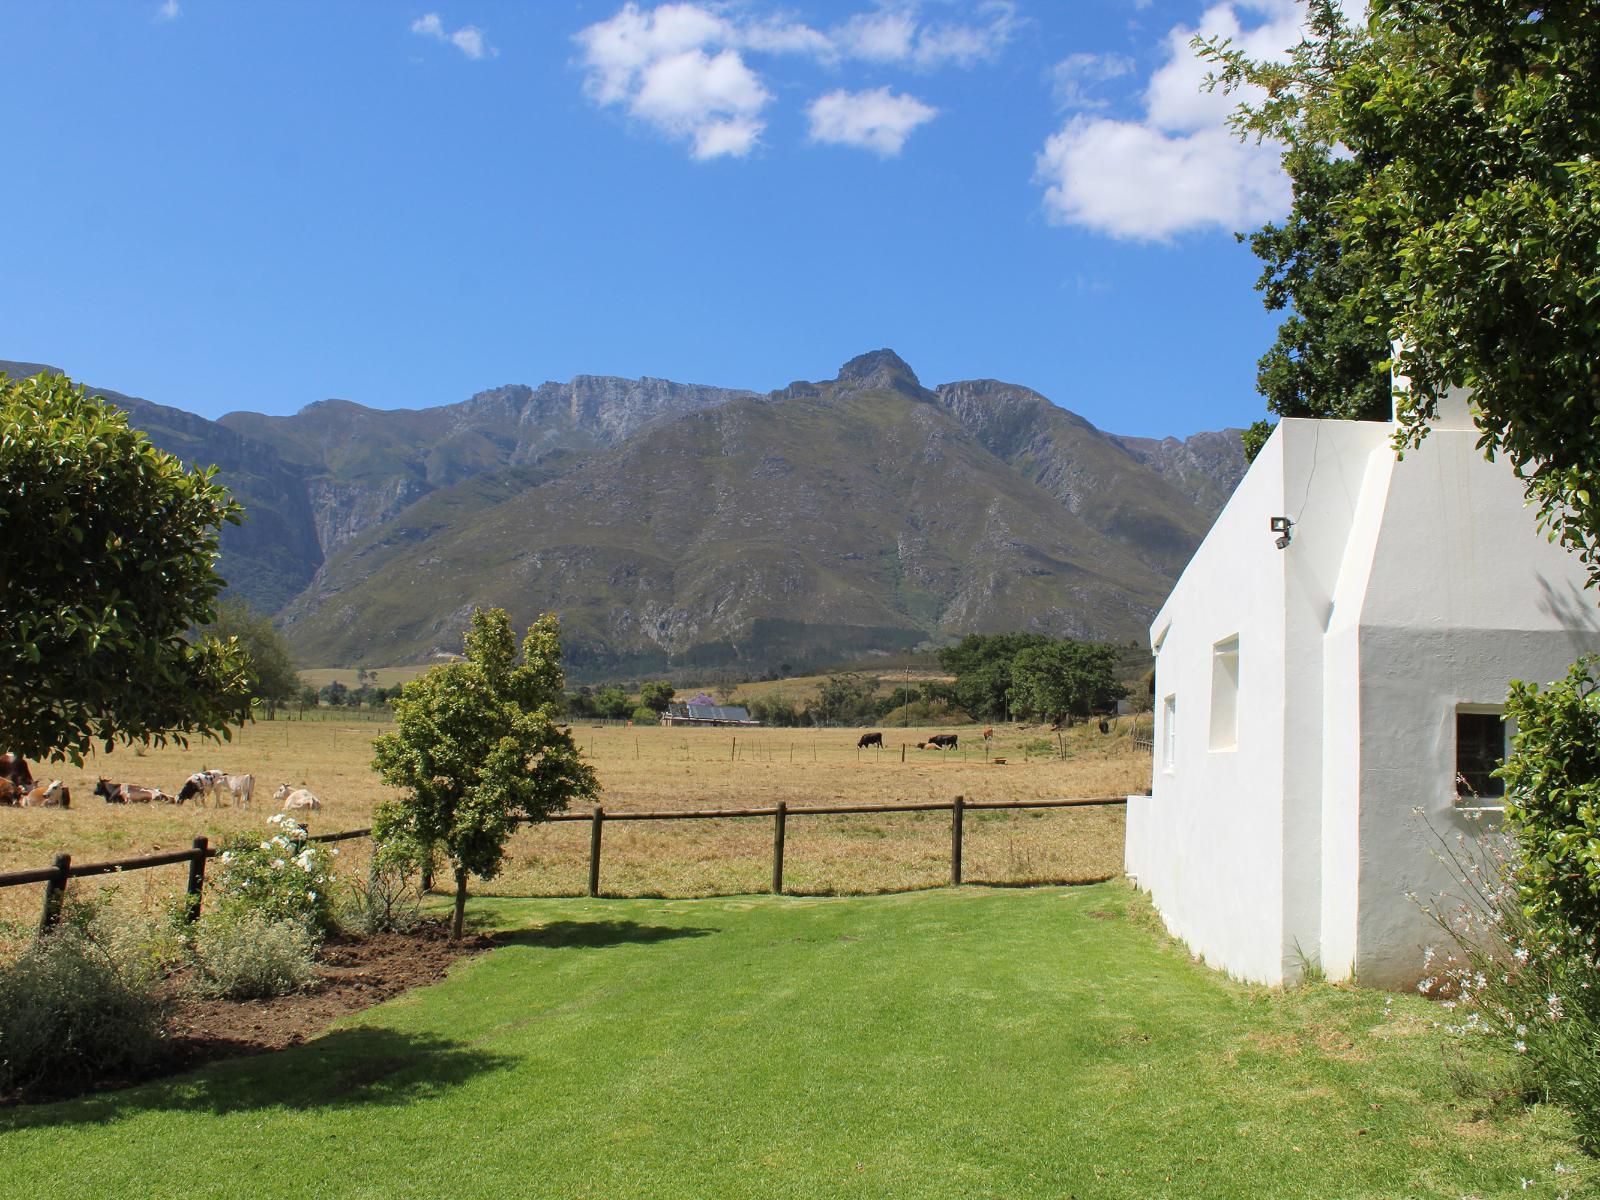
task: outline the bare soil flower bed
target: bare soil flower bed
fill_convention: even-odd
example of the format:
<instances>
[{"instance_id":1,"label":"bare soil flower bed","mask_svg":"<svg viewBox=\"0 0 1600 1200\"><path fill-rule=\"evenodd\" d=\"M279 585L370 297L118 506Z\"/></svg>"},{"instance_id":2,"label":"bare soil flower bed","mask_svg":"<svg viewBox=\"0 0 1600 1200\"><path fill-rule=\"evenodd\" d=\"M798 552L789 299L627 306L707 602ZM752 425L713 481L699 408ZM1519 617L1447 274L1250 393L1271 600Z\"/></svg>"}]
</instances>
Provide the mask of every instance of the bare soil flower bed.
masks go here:
<instances>
[{"instance_id":1,"label":"bare soil flower bed","mask_svg":"<svg viewBox=\"0 0 1600 1200\"><path fill-rule=\"evenodd\" d=\"M385 933L362 936L335 934L326 941L317 955L318 983L304 991L274 998L239 1001L195 998L185 994L187 970L175 974L163 984L168 1002L166 1038L161 1057L139 1075L107 1074L82 1091L99 1092L183 1072L216 1060L276 1051L312 1039L338 1018L368 1008L405 991L441 980L455 960L490 949L494 943L489 935L469 935L457 944L449 942L447 922L428 920L410 933ZM76 1093L61 1093L44 1096L0 1095L0 1104L65 1099Z\"/></svg>"}]
</instances>

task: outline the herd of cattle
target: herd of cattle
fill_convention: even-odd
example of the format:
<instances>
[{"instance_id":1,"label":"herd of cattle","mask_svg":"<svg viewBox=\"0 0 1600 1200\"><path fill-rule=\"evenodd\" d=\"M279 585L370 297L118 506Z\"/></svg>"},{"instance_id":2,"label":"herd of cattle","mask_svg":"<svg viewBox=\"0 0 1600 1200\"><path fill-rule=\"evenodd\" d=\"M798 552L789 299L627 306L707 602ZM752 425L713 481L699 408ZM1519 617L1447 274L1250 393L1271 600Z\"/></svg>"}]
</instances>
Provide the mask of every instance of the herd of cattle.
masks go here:
<instances>
[{"instance_id":1,"label":"herd of cattle","mask_svg":"<svg viewBox=\"0 0 1600 1200\"><path fill-rule=\"evenodd\" d=\"M941 750L958 748L958 734L934 734L924 742L916 742L916 749L937 749ZM861 734L857 744L858 749L874 747L883 748L883 735L881 731Z\"/></svg>"},{"instance_id":2,"label":"herd of cattle","mask_svg":"<svg viewBox=\"0 0 1600 1200\"><path fill-rule=\"evenodd\" d=\"M98 779L93 793L109 804L135 804L164 803L180 805L192 800L202 808L209 802L219 808L227 798L236 808L252 808L255 782L253 775L230 773L218 770L203 770L190 775L173 795L159 788L126 783L114 783L103 777ZM0 754L0 806L47 807L71 807L71 793L59 779L37 784L26 762L18 754ZM320 811L323 801L308 789L283 783L274 794L274 800L285 812Z\"/></svg>"}]
</instances>

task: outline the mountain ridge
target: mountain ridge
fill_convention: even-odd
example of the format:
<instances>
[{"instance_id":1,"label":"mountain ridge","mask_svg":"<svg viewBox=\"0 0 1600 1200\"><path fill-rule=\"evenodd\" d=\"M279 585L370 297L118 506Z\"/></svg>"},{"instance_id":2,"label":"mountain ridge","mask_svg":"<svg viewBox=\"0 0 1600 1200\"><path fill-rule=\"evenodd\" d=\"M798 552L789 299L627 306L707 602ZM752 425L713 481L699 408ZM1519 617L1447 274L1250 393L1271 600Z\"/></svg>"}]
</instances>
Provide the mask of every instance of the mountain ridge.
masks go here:
<instances>
[{"instance_id":1,"label":"mountain ridge","mask_svg":"<svg viewBox=\"0 0 1600 1200\"><path fill-rule=\"evenodd\" d=\"M157 443L194 461L217 461L247 507L254 538L224 540L222 571L232 587L277 618L301 661L380 665L454 649L473 605L501 603L521 621L549 608L561 611L572 663L588 671L668 669L675 664L810 662L1010 627L1118 639L1138 635L1244 468L1237 430L1160 440L1111 435L1028 388L991 379L926 386L892 349L855 356L830 381L800 381L770 393L580 374L566 384L500 385L450 405L390 411L339 399L314 402L289 416L234 412L214 421L106 391Z\"/></svg>"}]
</instances>

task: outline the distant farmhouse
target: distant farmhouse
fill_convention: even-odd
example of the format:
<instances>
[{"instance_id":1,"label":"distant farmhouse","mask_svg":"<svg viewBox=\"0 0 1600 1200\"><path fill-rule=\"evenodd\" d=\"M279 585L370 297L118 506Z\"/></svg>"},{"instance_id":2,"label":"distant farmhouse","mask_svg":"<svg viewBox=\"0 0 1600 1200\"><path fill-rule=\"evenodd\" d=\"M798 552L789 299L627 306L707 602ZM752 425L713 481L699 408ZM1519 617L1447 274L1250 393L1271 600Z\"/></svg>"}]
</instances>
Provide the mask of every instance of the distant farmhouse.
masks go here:
<instances>
[{"instance_id":1,"label":"distant farmhouse","mask_svg":"<svg viewBox=\"0 0 1600 1200\"><path fill-rule=\"evenodd\" d=\"M1484 459L1464 396L1446 402L1422 446L1396 459L1389 423L1284 419L1259 454L1151 625L1156 665L1153 795L1129 799L1125 869L1150 894L1169 927L1209 964L1245 980L1281 984L1316 964L1332 979L1389 987L1409 986L1423 974L1423 952L1438 934L1415 900L1462 892L1436 852L1496 822L1503 785L1490 775L1508 745L1502 706L1510 681L1560 678L1576 656L1600 649L1600 613L1576 559L1541 533L1509 464Z\"/></svg>"},{"instance_id":2,"label":"distant farmhouse","mask_svg":"<svg viewBox=\"0 0 1600 1200\"><path fill-rule=\"evenodd\" d=\"M687 702L673 701L661 718L661 724L669 726L760 726L760 722L750 718L746 707L719 705L708 695L702 693Z\"/></svg>"}]
</instances>

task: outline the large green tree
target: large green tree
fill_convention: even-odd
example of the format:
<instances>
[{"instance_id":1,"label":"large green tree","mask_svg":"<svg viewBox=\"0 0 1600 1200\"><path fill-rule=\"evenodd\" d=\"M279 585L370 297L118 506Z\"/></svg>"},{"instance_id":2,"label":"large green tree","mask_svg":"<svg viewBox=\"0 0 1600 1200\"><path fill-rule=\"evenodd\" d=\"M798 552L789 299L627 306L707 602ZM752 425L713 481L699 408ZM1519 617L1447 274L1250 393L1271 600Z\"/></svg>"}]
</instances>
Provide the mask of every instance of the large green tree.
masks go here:
<instances>
[{"instance_id":1,"label":"large green tree","mask_svg":"<svg viewBox=\"0 0 1600 1200\"><path fill-rule=\"evenodd\" d=\"M207 626L205 632L223 641L235 639L250 658L255 682L253 696L266 710L268 719L275 719L277 706L293 701L300 693L302 684L294 668L286 643L269 617L257 612L241 599L225 599L217 606L215 619Z\"/></svg>"},{"instance_id":2,"label":"large green tree","mask_svg":"<svg viewBox=\"0 0 1600 1200\"><path fill-rule=\"evenodd\" d=\"M1284 166L1293 187L1293 205L1285 222L1268 224L1248 237L1251 250L1265 264L1256 285L1268 310L1287 312L1272 345L1258 362L1257 387L1276 416L1387 420L1391 411L1391 388L1386 366L1391 349L1384 331L1345 304L1370 269L1365 251L1345 246L1334 201L1356 183L1364 167L1353 159L1331 155L1316 146L1298 146L1285 153ZM1260 420L1245 431L1246 455L1253 459L1271 431L1272 423Z\"/></svg>"},{"instance_id":3,"label":"large green tree","mask_svg":"<svg viewBox=\"0 0 1600 1200\"><path fill-rule=\"evenodd\" d=\"M1326 201L1343 254L1360 259L1340 308L1396 341L1396 367L1412 384L1401 415L1406 441L1418 441L1449 388L1471 389L1484 451L1510 459L1543 521L1600 576L1600 232L1600 0L1373 0L1365 25L1350 25L1329 0L1312 0L1309 33L1285 62L1258 61L1223 43L1206 46L1223 87L1256 84L1261 100L1240 107L1241 132L1278 139L1298 154L1345 158L1354 164Z\"/></svg>"},{"instance_id":4,"label":"large green tree","mask_svg":"<svg viewBox=\"0 0 1600 1200\"><path fill-rule=\"evenodd\" d=\"M950 699L974 720L1002 720L1009 713L1012 700L1012 663L1021 651L1046 645L1052 640L1043 635L1029 633L969 634L954 646L943 648L937 653L941 667L956 676L950 692Z\"/></svg>"},{"instance_id":5,"label":"large green tree","mask_svg":"<svg viewBox=\"0 0 1600 1200\"><path fill-rule=\"evenodd\" d=\"M1119 656L1115 646L1064 640L1021 650L1012 661L1014 711L1021 715L1043 718L1059 723L1088 719L1094 713L1108 711L1127 692L1115 677Z\"/></svg>"},{"instance_id":6,"label":"large green tree","mask_svg":"<svg viewBox=\"0 0 1600 1200\"><path fill-rule=\"evenodd\" d=\"M77 764L94 743L185 741L190 734L229 737L231 727L248 718L253 684L247 655L237 642L190 633L211 623L223 581L215 571L221 525L238 520L239 509L209 469L190 469L129 427L126 415L57 373L17 380L0 375L0 735L0 748L32 757L65 758Z\"/></svg>"},{"instance_id":7,"label":"large green tree","mask_svg":"<svg viewBox=\"0 0 1600 1200\"><path fill-rule=\"evenodd\" d=\"M558 620L552 614L542 617L529 629L519 649L505 610L475 610L465 640L465 659L435 667L406 685L394 704L396 729L374 740L374 767L383 781L403 790L400 798L380 805L373 824L378 844L430 854L442 849L453 870L456 886L452 938L462 935L469 875L492 879L500 870L506 842L519 822L544 820L573 801L598 794L598 781L560 720L564 688Z\"/></svg>"}]
</instances>

